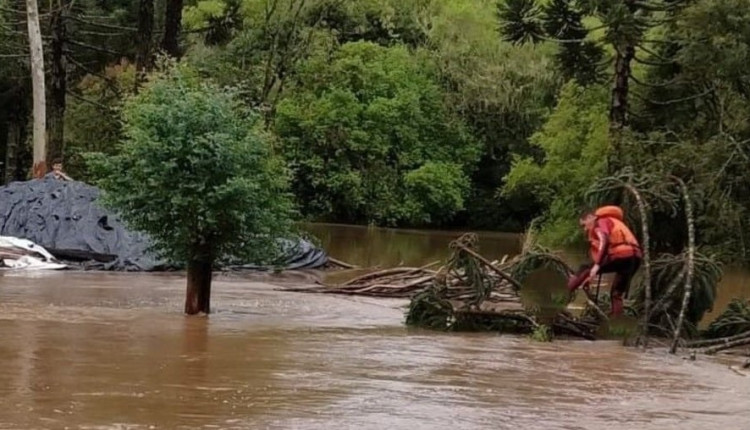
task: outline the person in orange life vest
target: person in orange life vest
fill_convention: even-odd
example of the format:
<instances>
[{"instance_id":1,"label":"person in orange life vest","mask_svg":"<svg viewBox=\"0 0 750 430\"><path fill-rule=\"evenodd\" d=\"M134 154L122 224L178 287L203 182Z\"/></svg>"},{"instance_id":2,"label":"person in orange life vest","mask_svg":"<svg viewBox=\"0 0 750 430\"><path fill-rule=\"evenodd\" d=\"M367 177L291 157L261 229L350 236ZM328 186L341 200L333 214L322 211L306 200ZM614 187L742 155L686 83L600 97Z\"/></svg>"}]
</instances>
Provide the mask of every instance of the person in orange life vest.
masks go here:
<instances>
[{"instance_id":1,"label":"person in orange life vest","mask_svg":"<svg viewBox=\"0 0 750 430\"><path fill-rule=\"evenodd\" d=\"M615 273L610 292L611 302L611 315L616 316L623 314L623 298L627 296L628 289L633 276L639 268L642 260L642 252L639 244L634 234L625 224L622 209L616 206L604 206L591 213L586 213L579 219L579 223L587 235L590 246L590 256L593 263L582 265L579 269L569 280L568 289L571 293L585 283L593 281L597 275L604 273Z\"/></svg>"}]
</instances>

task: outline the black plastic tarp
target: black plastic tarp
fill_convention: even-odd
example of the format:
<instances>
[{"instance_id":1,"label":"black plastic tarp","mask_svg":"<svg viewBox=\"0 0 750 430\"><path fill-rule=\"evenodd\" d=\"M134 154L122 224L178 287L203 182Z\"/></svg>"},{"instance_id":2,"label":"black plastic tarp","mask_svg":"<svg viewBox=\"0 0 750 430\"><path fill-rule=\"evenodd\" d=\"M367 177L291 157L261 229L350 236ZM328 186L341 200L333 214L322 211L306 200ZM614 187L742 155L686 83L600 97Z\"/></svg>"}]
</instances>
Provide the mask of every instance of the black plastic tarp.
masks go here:
<instances>
[{"instance_id":1,"label":"black plastic tarp","mask_svg":"<svg viewBox=\"0 0 750 430\"><path fill-rule=\"evenodd\" d=\"M41 245L62 261L75 262L90 269L138 271L166 270L172 267L147 252L151 242L146 234L129 231L116 215L97 204L99 191L96 187L77 181L61 181L48 174L45 178L21 182L14 182L0 188L0 235L24 238ZM273 266L288 269L306 269L323 267L328 261L326 252L303 239L280 239L284 256ZM240 269L262 270L266 268L250 262L233 268Z\"/></svg>"}]
</instances>

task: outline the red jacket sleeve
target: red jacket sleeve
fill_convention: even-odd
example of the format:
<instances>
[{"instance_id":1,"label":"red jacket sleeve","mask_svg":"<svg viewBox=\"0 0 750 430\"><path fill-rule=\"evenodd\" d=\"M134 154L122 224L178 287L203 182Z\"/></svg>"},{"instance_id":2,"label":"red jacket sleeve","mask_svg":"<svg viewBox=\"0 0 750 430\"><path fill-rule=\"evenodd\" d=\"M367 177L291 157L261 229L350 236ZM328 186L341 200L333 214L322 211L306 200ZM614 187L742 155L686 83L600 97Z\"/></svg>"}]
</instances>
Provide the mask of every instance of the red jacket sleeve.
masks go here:
<instances>
[{"instance_id":1,"label":"red jacket sleeve","mask_svg":"<svg viewBox=\"0 0 750 430\"><path fill-rule=\"evenodd\" d=\"M601 265L607 254L609 243L610 234L614 226L611 220L606 219L599 219L595 227L595 233L601 233L603 239L601 243L600 249L594 261L595 264Z\"/></svg>"}]
</instances>

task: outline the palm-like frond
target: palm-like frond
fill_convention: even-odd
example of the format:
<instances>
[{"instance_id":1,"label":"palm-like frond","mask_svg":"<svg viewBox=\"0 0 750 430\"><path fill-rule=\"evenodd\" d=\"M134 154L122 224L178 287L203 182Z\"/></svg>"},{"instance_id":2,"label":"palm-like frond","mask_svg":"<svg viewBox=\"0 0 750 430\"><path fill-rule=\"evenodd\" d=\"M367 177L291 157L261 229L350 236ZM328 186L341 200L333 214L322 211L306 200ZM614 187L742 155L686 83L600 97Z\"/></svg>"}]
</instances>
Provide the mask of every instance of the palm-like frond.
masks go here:
<instances>
[{"instance_id":1,"label":"palm-like frond","mask_svg":"<svg viewBox=\"0 0 750 430\"><path fill-rule=\"evenodd\" d=\"M501 31L505 40L515 43L536 42L542 39L544 33L542 21L542 10L534 0L507 0L498 2L498 14L501 24Z\"/></svg>"}]
</instances>

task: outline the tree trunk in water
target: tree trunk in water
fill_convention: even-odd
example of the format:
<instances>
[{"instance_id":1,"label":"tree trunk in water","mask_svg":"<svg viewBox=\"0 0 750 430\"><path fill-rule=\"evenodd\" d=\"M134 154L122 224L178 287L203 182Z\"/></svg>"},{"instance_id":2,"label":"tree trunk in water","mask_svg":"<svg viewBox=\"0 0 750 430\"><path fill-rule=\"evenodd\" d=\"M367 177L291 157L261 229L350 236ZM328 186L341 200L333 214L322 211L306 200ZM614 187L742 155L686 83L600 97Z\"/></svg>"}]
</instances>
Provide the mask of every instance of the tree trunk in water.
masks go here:
<instances>
[{"instance_id":1,"label":"tree trunk in water","mask_svg":"<svg viewBox=\"0 0 750 430\"><path fill-rule=\"evenodd\" d=\"M185 307L185 314L192 315L201 313L210 314L210 298L212 275L212 262L194 259L188 263L187 272L187 287Z\"/></svg>"},{"instance_id":2,"label":"tree trunk in water","mask_svg":"<svg viewBox=\"0 0 750 430\"><path fill-rule=\"evenodd\" d=\"M61 0L51 14L52 39L51 44L51 71L50 94L50 103L48 107L49 120L48 125L49 140L48 144L47 165L51 166L54 160L63 158L64 148L64 117L66 105L66 68L64 52L64 48L66 33L66 26L64 10L70 0Z\"/></svg>"},{"instance_id":3,"label":"tree trunk in water","mask_svg":"<svg viewBox=\"0 0 750 430\"><path fill-rule=\"evenodd\" d=\"M165 16L165 29L162 44L162 49L170 56L174 58L179 58L181 55L179 44L182 16L183 0L168 0L167 2Z\"/></svg>"},{"instance_id":4,"label":"tree trunk in water","mask_svg":"<svg viewBox=\"0 0 750 430\"><path fill-rule=\"evenodd\" d=\"M138 15L138 24L136 41L138 48L136 59L136 88L144 78L146 72L150 69L151 63L151 50L152 36L154 24L154 0L140 0Z\"/></svg>"},{"instance_id":5,"label":"tree trunk in water","mask_svg":"<svg viewBox=\"0 0 750 430\"><path fill-rule=\"evenodd\" d=\"M627 184L626 187L636 200L638 207L641 221L642 233L642 245L644 268L645 297L644 306L644 314L641 320L642 327L641 327L643 347L648 348L648 335L651 307L652 294L651 281L650 239L648 221L648 211L645 203L637 189L631 184Z\"/></svg>"},{"instance_id":6,"label":"tree trunk in water","mask_svg":"<svg viewBox=\"0 0 750 430\"><path fill-rule=\"evenodd\" d=\"M40 29L38 8L36 0L26 0L31 66L33 99L33 166L32 173L34 178L39 178L47 174L46 157L46 105L44 64L42 38Z\"/></svg>"},{"instance_id":7,"label":"tree trunk in water","mask_svg":"<svg viewBox=\"0 0 750 430\"><path fill-rule=\"evenodd\" d=\"M674 337L670 349L670 353L674 354L677 348L685 315L690 299L692 292L692 281L694 270L695 238L694 222L693 218L692 205L690 198L689 191L683 180L675 177L674 179L678 182L683 196L688 227L688 250L687 271L684 296L683 297L682 306L678 318L674 333Z\"/></svg>"}]
</instances>

